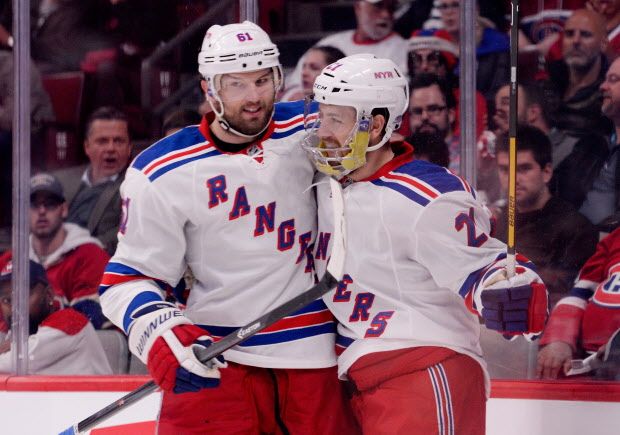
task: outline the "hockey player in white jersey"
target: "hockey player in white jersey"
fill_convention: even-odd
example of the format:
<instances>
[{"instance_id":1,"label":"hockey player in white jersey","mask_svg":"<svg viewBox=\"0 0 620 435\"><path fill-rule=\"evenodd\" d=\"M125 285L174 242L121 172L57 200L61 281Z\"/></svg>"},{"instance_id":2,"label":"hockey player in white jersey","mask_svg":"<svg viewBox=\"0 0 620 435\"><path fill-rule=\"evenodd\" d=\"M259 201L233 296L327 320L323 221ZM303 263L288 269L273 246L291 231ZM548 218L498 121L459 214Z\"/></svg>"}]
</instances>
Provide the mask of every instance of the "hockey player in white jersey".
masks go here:
<instances>
[{"instance_id":1,"label":"hockey player in white jersey","mask_svg":"<svg viewBox=\"0 0 620 435\"><path fill-rule=\"evenodd\" d=\"M362 54L344 58L326 67L315 81L313 102L319 104L318 115L307 116L304 146L321 172L343 181L348 245L343 279L335 291L325 296L324 300L339 322L337 343L342 351L338 359L339 375L354 386L352 406L364 433L451 434L484 434L486 400L489 382L479 342L479 315L487 326L507 335L541 333L547 314L547 291L528 260L519 256L516 276L506 279L505 245L490 236L490 215L467 182L440 166L412 159L412 145L405 143L388 143L391 133L398 128L408 102L408 87L405 77L392 61ZM329 256L330 216L329 186L318 179L319 231L315 254L316 269L321 273Z\"/></svg>"},{"instance_id":2,"label":"hockey player in white jersey","mask_svg":"<svg viewBox=\"0 0 620 435\"><path fill-rule=\"evenodd\" d=\"M282 79L278 50L264 31L251 22L209 27L198 58L203 90L214 112L198 125L188 127L157 142L137 156L129 168L121 190L123 210L118 249L108 265L100 289L103 312L129 335L129 349L148 366L149 372L164 391L158 426L158 434L252 433L338 434L351 433L352 415L347 411L337 376L334 344L336 323L321 299L261 332L224 354L227 362L219 358L203 366L194 355L193 347L206 346L312 287L314 279L311 248L316 236L316 204L310 188L315 170L299 145L303 134L303 102L273 104ZM196 278L183 312L165 300L165 289L177 284L188 265Z\"/></svg>"}]
</instances>

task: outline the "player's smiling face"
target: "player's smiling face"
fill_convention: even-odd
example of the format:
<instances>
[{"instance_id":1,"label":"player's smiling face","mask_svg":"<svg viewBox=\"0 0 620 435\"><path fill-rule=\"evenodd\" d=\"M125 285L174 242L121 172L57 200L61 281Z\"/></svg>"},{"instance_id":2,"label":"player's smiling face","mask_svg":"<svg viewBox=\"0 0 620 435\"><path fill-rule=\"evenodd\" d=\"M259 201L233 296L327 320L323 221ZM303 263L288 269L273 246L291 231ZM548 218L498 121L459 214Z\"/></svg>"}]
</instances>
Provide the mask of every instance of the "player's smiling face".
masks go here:
<instances>
[{"instance_id":1,"label":"player's smiling face","mask_svg":"<svg viewBox=\"0 0 620 435\"><path fill-rule=\"evenodd\" d=\"M220 86L218 90L218 94L223 104L224 110L224 117L231 127L240 132L250 136L259 134L270 120L275 100L275 85L272 69L264 69L258 71L226 74L221 77Z\"/></svg>"}]
</instances>

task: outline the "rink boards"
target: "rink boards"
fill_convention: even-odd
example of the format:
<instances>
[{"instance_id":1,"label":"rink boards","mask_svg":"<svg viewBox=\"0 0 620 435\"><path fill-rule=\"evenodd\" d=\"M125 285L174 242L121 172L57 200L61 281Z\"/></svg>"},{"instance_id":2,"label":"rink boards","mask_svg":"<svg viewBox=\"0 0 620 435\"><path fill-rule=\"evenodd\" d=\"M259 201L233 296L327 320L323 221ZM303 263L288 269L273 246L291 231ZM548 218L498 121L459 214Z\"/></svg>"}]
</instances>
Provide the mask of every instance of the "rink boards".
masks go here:
<instances>
[{"instance_id":1,"label":"rink boards","mask_svg":"<svg viewBox=\"0 0 620 435\"><path fill-rule=\"evenodd\" d=\"M497 380L492 382L492 391L487 410L487 435L494 435L584 435L616 435L620 426L620 384L601 382L546 382ZM0 376L0 432L29 435L56 434L90 415L149 380L142 376L88 377L22 377ZM91 431L93 435L145 435L154 433L154 425L160 398L160 394L153 394L103 423L100 428Z\"/></svg>"}]
</instances>

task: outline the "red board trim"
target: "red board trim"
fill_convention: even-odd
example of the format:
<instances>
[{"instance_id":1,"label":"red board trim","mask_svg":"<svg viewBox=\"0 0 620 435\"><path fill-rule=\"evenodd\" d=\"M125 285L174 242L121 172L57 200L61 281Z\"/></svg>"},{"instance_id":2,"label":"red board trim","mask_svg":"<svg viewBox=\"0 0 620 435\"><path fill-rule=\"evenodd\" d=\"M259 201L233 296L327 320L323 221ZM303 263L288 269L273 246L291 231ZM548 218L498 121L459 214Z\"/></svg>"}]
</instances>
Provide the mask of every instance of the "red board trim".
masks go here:
<instances>
[{"instance_id":1,"label":"red board trim","mask_svg":"<svg viewBox=\"0 0 620 435\"><path fill-rule=\"evenodd\" d=\"M492 380L491 398L502 399L528 399L602 402L620 402L620 383L613 382L591 381L584 382L564 381L512 380ZM66 392L90 392L132 391L150 380L149 376L20 376L0 375L0 391Z\"/></svg>"}]
</instances>

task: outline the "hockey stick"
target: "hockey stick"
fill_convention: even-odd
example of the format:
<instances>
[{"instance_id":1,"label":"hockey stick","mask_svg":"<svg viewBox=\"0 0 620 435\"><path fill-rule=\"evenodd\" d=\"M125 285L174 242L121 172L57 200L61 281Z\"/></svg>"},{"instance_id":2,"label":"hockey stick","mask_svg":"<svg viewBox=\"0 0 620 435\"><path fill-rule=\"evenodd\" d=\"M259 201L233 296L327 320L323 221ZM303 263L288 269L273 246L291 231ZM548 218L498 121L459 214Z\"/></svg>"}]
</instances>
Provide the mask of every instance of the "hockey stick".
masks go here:
<instances>
[{"instance_id":1,"label":"hockey stick","mask_svg":"<svg viewBox=\"0 0 620 435\"><path fill-rule=\"evenodd\" d=\"M239 328L234 332L224 337L209 347L201 349L196 355L200 361L204 363L218 356L225 351L241 343L260 331L289 315L305 307L334 288L342 277L346 251L344 207L344 201L340 184L335 180L330 178L334 219L333 243L330 259L325 273L319 283L294 298L246 325ZM60 435L74 435L83 434L88 430L155 391L158 387L154 381L150 381L92 415L60 433Z\"/></svg>"},{"instance_id":2,"label":"hockey stick","mask_svg":"<svg viewBox=\"0 0 620 435\"><path fill-rule=\"evenodd\" d=\"M511 23L510 46L510 107L509 130L509 177L508 200L507 212L508 218L507 256L506 260L507 264L506 268L507 272L508 278L514 276L516 263L515 236L516 192L516 157L517 113L517 95L518 91L517 78L518 48L518 18L519 0L512 0L511 5Z\"/></svg>"}]
</instances>

